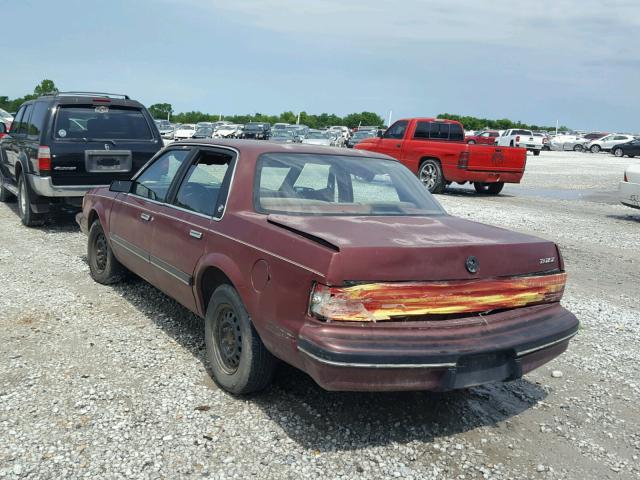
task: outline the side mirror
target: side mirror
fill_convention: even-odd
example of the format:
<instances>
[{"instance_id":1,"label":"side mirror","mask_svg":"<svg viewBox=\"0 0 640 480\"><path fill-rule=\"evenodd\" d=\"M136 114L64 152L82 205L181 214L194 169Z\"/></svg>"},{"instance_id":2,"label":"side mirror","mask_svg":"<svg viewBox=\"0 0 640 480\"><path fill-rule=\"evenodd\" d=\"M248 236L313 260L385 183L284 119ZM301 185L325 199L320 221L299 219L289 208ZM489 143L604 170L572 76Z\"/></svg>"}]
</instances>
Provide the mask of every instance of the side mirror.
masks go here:
<instances>
[{"instance_id":1,"label":"side mirror","mask_svg":"<svg viewBox=\"0 0 640 480\"><path fill-rule=\"evenodd\" d=\"M115 180L110 183L109 191L121 193L129 193L131 190L133 185L133 181L127 180L128 181L119 180Z\"/></svg>"},{"instance_id":2,"label":"side mirror","mask_svg":"<svg viewBox=\"0 0 640 480\"><path fill-rule=\"evenodd\" d=\"M378 130L377 133L377 138L383 138L384 134L385 133L381 130Z\"/></svg>"}]
</instances>

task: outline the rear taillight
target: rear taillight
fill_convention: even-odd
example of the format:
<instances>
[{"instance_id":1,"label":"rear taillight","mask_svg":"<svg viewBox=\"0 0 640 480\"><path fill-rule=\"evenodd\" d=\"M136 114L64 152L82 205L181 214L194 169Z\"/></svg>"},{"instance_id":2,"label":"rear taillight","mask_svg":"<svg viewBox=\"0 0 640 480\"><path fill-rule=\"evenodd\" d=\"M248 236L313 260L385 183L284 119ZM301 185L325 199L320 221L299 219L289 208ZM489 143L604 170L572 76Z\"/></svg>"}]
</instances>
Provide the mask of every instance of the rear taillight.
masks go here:
<instances>
[{"instance_id":1,"label":"rear taillight","mask_svg":"<svg viewBox=\"0 0 640 480\"><path fill-rule=\"evenodd\" d=\"M51 169L51 155L50 148L46 146L40 146L38 149L38 155L37 159L39 172L41 175L50 173Z\"/></svg>"},{"instance_id":2,"label":"rear taillight","mask_svg":"<svg viewBox=\"0 0 640 480\"><path fill-rule=\"evenodd\" d=\"M458 168L462 169L466 169L468 167L469 157L469 152L467 151L462 151L459 156L458 163Z\"/></svg>"},{"instance_id":3,"label":"rear taillight","mask_svg":"<svg viewBox=\"0 0 640 480\"><path fill-rule=\"evenodd\" d=\"M520 136L518 135L515 140L516 142L520 142Z\"/></svg>"}]
</instances>

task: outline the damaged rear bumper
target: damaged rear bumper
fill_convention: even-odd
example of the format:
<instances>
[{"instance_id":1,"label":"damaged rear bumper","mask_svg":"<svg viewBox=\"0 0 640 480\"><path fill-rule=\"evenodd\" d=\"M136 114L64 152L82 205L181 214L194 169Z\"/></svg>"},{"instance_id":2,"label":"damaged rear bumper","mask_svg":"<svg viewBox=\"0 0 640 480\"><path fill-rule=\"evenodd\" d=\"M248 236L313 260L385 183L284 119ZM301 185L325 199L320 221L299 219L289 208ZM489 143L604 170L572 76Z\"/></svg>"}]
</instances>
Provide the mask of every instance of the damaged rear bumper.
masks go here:
<instances>
[{"instance_id":1,"label":"damaged rear bumper","mask_svg":"<svg viewBox=\"0 0 640 480\"><path fill-rule=\"evenodd\" d=\"M513 380L553 359L566 350L569 341L578 331L579 323L575 316L558 304L521 308L496 314L445 321L345 325L334 323L308 322L301 329L297 344L304 370L311 375L318 384L327 390L370 391L424 390L445 391L493 382Z\"/></svg>"}]
</instances>

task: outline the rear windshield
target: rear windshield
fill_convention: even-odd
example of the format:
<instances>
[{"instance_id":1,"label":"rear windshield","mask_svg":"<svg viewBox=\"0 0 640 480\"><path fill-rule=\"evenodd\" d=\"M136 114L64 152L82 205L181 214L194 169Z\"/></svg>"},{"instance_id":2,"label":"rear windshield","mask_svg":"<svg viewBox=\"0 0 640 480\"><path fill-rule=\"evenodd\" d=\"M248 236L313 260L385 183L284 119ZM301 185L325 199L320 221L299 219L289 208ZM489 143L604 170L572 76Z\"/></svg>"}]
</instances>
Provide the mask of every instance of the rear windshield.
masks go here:
<instances>
[{"instance_id":1,"label":"rear windshield","mask_svg":"<svg viewBox=\"0 0 640 480\"><path fill-rule=\"evenodd\" d=\"M129 108L106 106L67 107L61 106L58 112L54 132L55 138L64 139L97 140L105 140L109 139L120 140L148 140L153 138L149 125L141 110Z\"/></svg>"},{"instance_id":2,"label":"rear windshield","mask_svg":"<svg viewBox=\"0 0 640 480\"><path fill-rule=\"evenodd\" d=\"M531 131L527 130L513 130L512 133L512 135L527 135L531 136L533 135Z\"/></svg>"},{"instance_id":3,"label":"rear windshield","mask_svg":"<svg viewBox=\"0 0 640 480\"><path fill-rule=\"evenodd\" d=\"M264 213L279 213L301 215L391 216L420 216L444 214L444 210L410 171L400 163L392 160L335 155L272 153L262 155L258 161L254 189L255 210Z\"/></svg>"}]
</instances>

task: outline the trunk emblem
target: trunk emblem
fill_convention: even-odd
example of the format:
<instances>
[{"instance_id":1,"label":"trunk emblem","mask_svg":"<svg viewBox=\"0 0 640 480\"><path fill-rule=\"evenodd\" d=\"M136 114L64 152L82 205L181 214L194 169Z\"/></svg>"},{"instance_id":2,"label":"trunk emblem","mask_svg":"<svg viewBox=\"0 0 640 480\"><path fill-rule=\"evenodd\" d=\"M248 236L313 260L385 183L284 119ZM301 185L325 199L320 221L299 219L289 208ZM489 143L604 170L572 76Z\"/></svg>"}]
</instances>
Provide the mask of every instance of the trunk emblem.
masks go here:
<instances>
[{"instance_id":1,"label":"trunk emblem","mask_svg":"<svg viewBox=\"0 0 640 480\"><path fill-rule=\"evenodd\" d=\"M466 259L465 264L465 266L468 271L468 272L473 274L478 272L479 266L479 260L474 256L470 256Z\"/></svg>"},{"instance_id":2,"label":"trunk emblem","mask_svg":"<svg viewBox=\"0 0 640 480\"><path fill-rule=\"evenodd\" d=\"M493 164L496 165L503 165L504 163L504 156L501 150L496 150L493 155L492 160Z\"/></svg>"}]
</instances>

